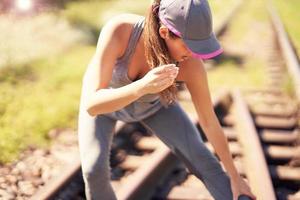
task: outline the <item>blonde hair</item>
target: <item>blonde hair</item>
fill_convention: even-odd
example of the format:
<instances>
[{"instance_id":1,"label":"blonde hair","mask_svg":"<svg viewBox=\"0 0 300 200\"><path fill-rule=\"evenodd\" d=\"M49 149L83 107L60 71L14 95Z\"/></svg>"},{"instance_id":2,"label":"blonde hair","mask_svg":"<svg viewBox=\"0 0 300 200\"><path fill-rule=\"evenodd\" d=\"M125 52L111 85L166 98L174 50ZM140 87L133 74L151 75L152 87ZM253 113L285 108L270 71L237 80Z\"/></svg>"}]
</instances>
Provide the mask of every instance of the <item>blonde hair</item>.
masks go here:
<instances>
[{"instance_id":1,"label":"blonde hair","mask_svg":"<svg viewBox=\"0 0 300 200\"><path fill-rule=\"evenodd\" d=\"M144 41L145 51L147 63L151 68L157 67L161 65L175 63L175 60L171 57L164 39L160 37L159 30L161 24L160 20L158 16L158 9L161 0L153 0L152 4L150 7L146 16L144 32ZM159 93L160 97L160 100L164 107L166 107L170 104L177 99L177 94L178 90L177 89L175 81L173 84ZM173 32L169 31L171 39L177 37Z\"/></svg>"}]
</instances>

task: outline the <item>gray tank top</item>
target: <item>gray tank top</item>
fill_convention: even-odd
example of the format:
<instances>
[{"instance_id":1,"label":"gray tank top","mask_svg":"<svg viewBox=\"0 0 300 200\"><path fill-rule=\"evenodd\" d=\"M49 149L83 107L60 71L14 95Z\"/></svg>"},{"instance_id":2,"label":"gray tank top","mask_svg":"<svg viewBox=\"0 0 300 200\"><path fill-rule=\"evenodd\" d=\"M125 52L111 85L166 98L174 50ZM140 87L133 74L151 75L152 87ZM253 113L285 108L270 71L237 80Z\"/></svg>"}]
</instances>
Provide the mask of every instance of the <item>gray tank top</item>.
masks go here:
<instances>
[{"instance_id":1,"label":"gray tank top","mask_svg":"<svg viewBox=\"0 0 300 200\"><path fill-rule=\"evenodd\" d=\"M147 117L159 110L163 106L160 101L158 94L146 94L123 108L117 111L105 114L119 120L122 120L126 122L131 122L138 121ZM112 78L109 84L108 88L117 88L129 84L133 82L128 76L128 64L133 54L139 38L143 30L145 21L145 17L142 16L134 25L132 32L130 36L128 44L124 54L121 58L117 59L115 66L113 70Z\"/></svg>"}]
</instances>

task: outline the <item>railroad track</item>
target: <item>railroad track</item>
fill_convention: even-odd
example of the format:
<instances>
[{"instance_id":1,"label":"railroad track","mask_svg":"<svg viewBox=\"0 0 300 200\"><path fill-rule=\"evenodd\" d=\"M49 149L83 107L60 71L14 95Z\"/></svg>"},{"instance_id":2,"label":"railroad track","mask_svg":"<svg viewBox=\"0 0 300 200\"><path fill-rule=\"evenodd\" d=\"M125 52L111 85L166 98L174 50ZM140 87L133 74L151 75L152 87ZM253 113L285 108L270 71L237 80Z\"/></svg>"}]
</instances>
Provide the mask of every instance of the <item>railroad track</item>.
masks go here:
<instances>
[{"instance_id":1,"label":"railroad track","mask_svg":"<svg viewBox=\"0 0 300 200\"><path fill-rule=\"evenodd\" d=\"M284 196L290 196L286 199L298 199L291 196L292 191L296 193L295 188L299 187L298 179L299 167L286 167L273 161L280 159L291 160L296 156L294 147L289 147L290 154L282 154L284 147L280 146L262 146L261 142L269 143L284 140L277 137L286 138L286 145L293 144L299 136L296 132L286 135L280 131L281 126L276 126L273 132L259 129L263 124L262 120L258 120L264 110L255 109L257 116L253 116L253 110L249 109L248 105L239 91L234 92L222 91L219 95L214 98L214 107L229 143L230 151L239 172L249 183L257 196L261 199L276 199L276 194L280 200ZM118 126L112 149L112 184L117 195L118 199L195 199L200 200L209 199L213 199L202 182L187 170L184 166L161 141L154 136L150 134L137 123L130 126L132 127ZM84 199L82 180L78 187L70 187L61 191L62 185L68 185L68 182L57 184L52 184L52 187L46 187L32 199ZM253 102L253 98L257 98L258 93L266 93L259 91L246 94L248 101ZM74 185L75 178L80 176L80 172L75 170L69 170L69 174L61 173L70 176L73 171L72 180ZM216 155L212 146L206 139L205 135L202 136L208 148ZM199 128L196 115L190 114L190 117ZM183 99L189 100L186 92L182 92ZM274 114L269 107L269 114ZM282 176L282 171L288 174ZM281 189L285 186L285 190Z\"/></svg>"},{"instance_id":2,"label":"railroad track","mask_svg":"<svg viewBox=\"0 0 300 200\"><path fill-rule=\"evenodd\" d=\"M162 171L170 171L179 163L175 156L170 153L169 149L160 142L160 140L146 132L138 123L131 123L129 124L119 123L116 129L116 134L113 140L113 144L111 148L111 156L110 160L112 169L111 174L113 188L117 191L117 196L121 199L129 199L133 198L140 199L145 197L147 193L151 193L151 188L154 188L158 177L163 179ZM32 197L32 199L84 199L83 182L81 178L80 161L76 160L72 165L68 166L62 176L52 180L54 181L48 184Z\"/></svg>"},{"instance_id":3,"label":"railroad track","mask_svg":"<svg viewBox=\"0 0 300 200\"><path fill-rule=\"evenodd\" d=\"M222 110L223 115L220 119L225 134L227 138L232 156L240 174L249 181L250 186L259 199L274 199L285 200L283 199L293 200L300 199L300 147L299 108L296 101L280 91L268 89L264 90L246 90L242 92L237 89L227 94L227 101L223 100L223 107L216 110L217 115L220 116L217 110ZM186 199L194 199L197 195L204 195L198 190L185 189L179 188L171 191L171 199L180 199L180 195L187 194ZM203 184L196 180L191 187ZM207 144L210 150L214 152L214 150L208 142ZM197 117L192 117L195 123L197 123ZM208 199L206 195L205 198L196 198L199 199ZM185 185L184 181L181 185Z\"/></svg>"},{"instance_id":4,"label":"railroad track","mask_svg":"<svg viewBox=\"0 0 300 200\"><path fill-rule=\"evenodd\" d=\"M283 58L286 64L286 66L287 70L292 78L293 83L294 87L295 92L294 90L295 95L298 100L299 103L300 101L300 66L299 59L297 55L291 40L288 33L285 28L275 8L272 3L272 0L268 0L268 2L267 6L272 25L277 38L278 45L281 51L282 58Z\"/></svg>"},{"instance_id":5,"label":"railroad track","mask_svg":"<svg viewBox=\"0 0 300 200\"><path fill-rule=\"evenodd\" d=\"M156 136L151 134L138 123L133 123L128 129L128 123L118 127L113 143L111 154L112 178L112 185L119 199L194 199L200 200L209 199L213 199L208 191L201 181L197 179L171 151ZM240 173L246 179L250 179L245 167L244 160L245 160L240 142L239 143L232 116L232 100L228 91L222 91L214 100L214 104L215 110L222 124L225 133L228 138L230 149ZM50 183L36 194L32 199L84 199L82 180L77 180L77 186L73 186L80 175L80 170L75 169L78 163L70 166L66 173L61 174L67 177L61 177L51 184ZM215 154L214 150L204 135L202 136L208 148ZM197 118L191 114L190 117L198 128L201 128L197 124Z\"/></svg>"},{"instance_id":6,"label":"railroad track","mask_svg":"<svg viewBox=\"0 0 300 200\"><path fill-rule=\"evenodd\" d=\"M263 150L268 166L269 173L272 179L272 183L277 199L286 199L293 200L300 199L300 143L299 114L299 108L296 101L288 96L281 92L269 90L261 91L255 90L245 92L245 97L251 113L253 124L255 124L257 135L260 140L260 144Z\"/></svg>"},{"instance_id":7,"label":"railroad track","mask_svg":"<svg viewBox=\"0 0 300 200\"><path fill-rule=\"evenodd\" d=\"M234 163L237 168L239 173L247 182L251 179L250 176L254 176L258 174L249 173L246 166L250 164L245 161L249 160L249 156L246 152L239 139L239 135L244 135L244 132L239 132L236 127L238 121L240 120L235 121L236 114L234 114L235 105L234 104L232 94L228 91L221 91L218 95L213 98L215 111L225 134L226 135L230 151L234 161ZM168 177L167 182L163 182L159 188L158 186L157 192L152 199L184 200L213 200L213 198L203 183L194 175L187 170L181 169L180 174L178 170L174 172L180 175L180 180L176 180L176 177ZM206 145L211 152L220 160L213 147L208 141L205 135L201 131L203 139ZM197 115L190 114L190 118L191 118L198 129L201 129L198 123ZM266 184L269 180L271 179L267 178L266 172L258 171L256 172L261 174L260 175ZM187 100L189 99L188 93L183 93L184 98ZM253 164L251 160L251 165L255 165L257 161L256 159ZM258 155L258 157L264 158L263 154ZM251 151L255 151L256 147L252 147ZM222 168L226 171L224 167L223 163L221 163Z\"/></svg>"},{"instance_id":8,"label":"railroad track","mask_svg":"<svg viewBox=\"0 0 300 200\"><path fill-rule=\"evenodd\" d=\"M246 90L242 96L240 91L232 92L232 97L238 113L233 117L229 117L229 119L235 118L238 122L235 126L237 127L236 131L244 134L232 134L228 139L229 143L231 137L237 136L243 147L244 155L246 174L248 174L250 186L259 199L300 200L300 194L300 108L299 104L300 100L299 92L300 86L300 67L297 56L294 50L282 23L271 4L268 7L273 30L273 41L270 45L267 50L270 54L267 72L270 80L266 88L261 90L252 89ZM288 73L293 79L294 97L292 98L283 92L282 88L284 73ZM187 199L195 197L197 193L193 193L192 190L187 190L177 189L175 193L180 191L184 194L190 195ZM180 199L177 193L174 199ZM182 186L186 183L183 181Z\"/></svg>"}]
</instances>

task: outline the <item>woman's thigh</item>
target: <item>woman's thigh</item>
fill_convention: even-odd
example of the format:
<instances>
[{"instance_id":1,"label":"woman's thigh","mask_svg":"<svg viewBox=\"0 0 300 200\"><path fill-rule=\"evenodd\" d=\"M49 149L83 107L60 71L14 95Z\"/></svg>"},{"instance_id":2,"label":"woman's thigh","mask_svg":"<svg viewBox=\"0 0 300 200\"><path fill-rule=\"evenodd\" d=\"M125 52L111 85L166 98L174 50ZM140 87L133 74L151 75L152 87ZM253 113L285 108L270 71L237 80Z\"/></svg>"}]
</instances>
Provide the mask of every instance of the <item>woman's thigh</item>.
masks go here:
<instances>
[{"instance_id":1,"label":"woman's thigh","mask_svg":"<svg viewBox=\"0 0 300 200\"><path fill-rule=\"evenodd\" d=\"M159 111L147 118L141 121L144 126L154 134L158 136L186 165L189 170L201 180L202 180L215 199L231 200L232 196L230 185L230 180L228 176L221 166L216 156L208 149L203 140L198 129L181 107L178 102L175 102L167 108L162 107Z\"/></svg>"},{"instance_id":2,"label":"woman's thigh","mask_svg":"<svg viewBox=\"0 0 300 200\"><path fill-rule=\"evenodd\" d=\"M111 171L109 160L111 145L114 133L114 128L117 121L105 115L90 116L85 110L81 107L79 114L78 121L78 136L79 148L82 171L83 178L85 183L85 189L86 199L90 200L95 199L117 199L110 182L110 169Z\"/></svg>"},{"instance_id":3,"label":"woman's thigh","mask_svg":"<svg viewBox=\"0 0 300 200\"><path fill-rule=\"evenodd\" d=\"M105 115L90 116L84 109L80 109L78 120L78 138L80 154L82 165L83 171L90 173L94 171L98 167L103 167L110 168L109 163L109 158L108 158L112 142L116 120L113 119Z\"/></svg>"},{"instance_id":4,"label":"woman's thigh","mask_svg":"<svg viewBox=\"0 0 300 200\"><path fill-rule=\"evenodd\" d=\"M149 130L159 137L166 145L170 147L172 151L180 151L180 153L187 157L191 160L194 159L196 163L199 158L204 163L197 163L200 165L207 171L219 171L220 167L219 162L214 154L208 149L203 140L200 134L200 130L198 130L196 126L190 119L185 111L184 111L177 101L167 108L162 107L159 111L147 118L140 122ZM207 166L205 160L212 160L214 164L218 164L214 168L210 168L213 166Z\"/></svg>"}]
</instances>

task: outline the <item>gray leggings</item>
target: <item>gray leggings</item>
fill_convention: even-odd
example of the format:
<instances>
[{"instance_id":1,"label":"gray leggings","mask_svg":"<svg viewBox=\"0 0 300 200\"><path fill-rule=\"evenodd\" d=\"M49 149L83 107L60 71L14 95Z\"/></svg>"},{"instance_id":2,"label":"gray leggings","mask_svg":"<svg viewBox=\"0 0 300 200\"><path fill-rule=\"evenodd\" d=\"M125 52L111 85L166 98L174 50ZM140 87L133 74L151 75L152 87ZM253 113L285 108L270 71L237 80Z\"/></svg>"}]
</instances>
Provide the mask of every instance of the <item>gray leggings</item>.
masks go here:
<instances>
[{"instance_id":1,"label":"gray leggings","mask_svg":"<svg viewBox=\"0 0 300 200\"><path fill-rule=\"evenodd\" d=\"M204 143L197 128L189 118L178 102L175 102L167 108L163 107L155 113L139 122L164 142L171 150L176 155L183 161L188 169L203 182L215 200L232 200L232 193L230 183L230 178L221 166L215 155L211 153ZM86 112L81 110L79 118L79 125L78 130L80 154L83 176L85 184L85 192L87 200L115 200L117 199L110 182L110 169L109 159L110 151L116 120L106 115L98 115L94 117L89 116ZM248 197L242 197L238 200L249 199Z\"/></svg>"}]
</instances>

